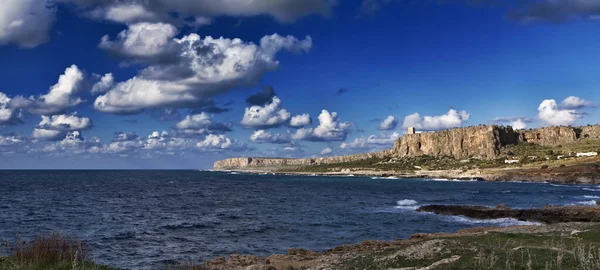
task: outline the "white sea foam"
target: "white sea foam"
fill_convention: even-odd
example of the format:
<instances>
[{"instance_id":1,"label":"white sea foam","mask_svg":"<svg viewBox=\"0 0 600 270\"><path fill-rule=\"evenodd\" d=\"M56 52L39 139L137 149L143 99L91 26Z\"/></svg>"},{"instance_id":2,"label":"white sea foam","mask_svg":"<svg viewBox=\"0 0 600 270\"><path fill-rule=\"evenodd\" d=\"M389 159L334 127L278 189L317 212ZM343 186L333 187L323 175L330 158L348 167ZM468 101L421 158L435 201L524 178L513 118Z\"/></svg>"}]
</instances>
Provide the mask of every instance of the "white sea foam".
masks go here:
<instances>
[{"instance_id":1,"label":"white sea foam","mask_svg":"<svg viewBox=\"0 0 600 270\"><path fill-rule=\"evenodd\" d=\"M591 200L589 201L581 201L574 204L577 205L588 205L592 206L597 205L597 202L595 200Z\"/></svg>"},{"instance_id":2,"label":"white sea foam","mask_svg":"<svg viewBox=\"0 0 600 270\"><path fill-rule=\"evenodd\" d=\"M573 187L568 185L555 184L550 184L550 186L559 187Z\"/></svg>"},{"instance_id":3,"label":"white sea foam","mask_svg":"<svg viewBox=\"0 0 600 270\"><path fill-rule=\"evenodd\" d=\"M418 203L417 201L409 199L404 199L396 202L397 204L397 206L395 206L396 209L411 210L415 211L414 210L418 209L419 206L417 205Z\"/></svg>"},{"instance_id":4,"label":"white sea foam","mask_svg":"<svg viewBox=\"0 0 600 270\"><path fill-rule=\"evenodd\" d=\"M396 180L401 179L393 176L388 176L390 177L373 177L370 179L377 180Z\"/></svg>"},{"instance_id":5,"label":"white sea foam","mask_svg":"<svg viewBox=\"0 0 600 270\"><path fill-rule=\"evenodd\" d=\"M587 199L600 199L600 196L590 195L584 195L583 197Z\"/></svg>"},{"instance_id":6,"label":"white sea foam","mask_svg":"<svg viewBox=\"0 0 600 270\"><path fill-rule=\"evenodd\" d=\"M492 224L498 226L503 226L526 225L542 225L542 223L525 221L521 221L513 218L504 218L484 220L482 219L475 219L469 218L462 216L451 216L448 218L452 221L461 223L472 224Z\"/></svg>"},{"instance_id":7,"label":"white sea foam","mask_svg":"<svg viewBox=\"0 0 600 270\"><path fill-rule=\"evenodd\" d=\"M401 206L405 206L414 205L418 204L418 202L414 200L408 199L403 199L405 200L401 200L397 201L397 205Z\"/></svg>"}]
</instances>

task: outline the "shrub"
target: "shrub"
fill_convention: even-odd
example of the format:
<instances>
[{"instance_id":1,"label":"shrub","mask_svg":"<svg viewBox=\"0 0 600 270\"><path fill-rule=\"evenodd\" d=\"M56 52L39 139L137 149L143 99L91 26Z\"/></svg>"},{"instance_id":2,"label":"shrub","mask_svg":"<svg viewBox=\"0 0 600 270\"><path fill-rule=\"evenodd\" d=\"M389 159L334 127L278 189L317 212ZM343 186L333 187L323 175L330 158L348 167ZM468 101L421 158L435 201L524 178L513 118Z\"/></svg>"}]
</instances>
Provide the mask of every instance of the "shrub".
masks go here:
<instances>
[{"instance_id":1,"label":"shrub","mask_svg":"<svg viewBox=\"0 0 600 270\"><path fill-rule=\"evenodd\" d=\"M0 257L0 269L111 269L104 266L94 264L88 261L88 253L82 241L80 241L62 236L58 234L50 234L52 235L38 237L30 243L25 243L18 237L14 244L7 242L4 243L5 251L10 256L4 257Z\"/></svg>"}]
</instances>

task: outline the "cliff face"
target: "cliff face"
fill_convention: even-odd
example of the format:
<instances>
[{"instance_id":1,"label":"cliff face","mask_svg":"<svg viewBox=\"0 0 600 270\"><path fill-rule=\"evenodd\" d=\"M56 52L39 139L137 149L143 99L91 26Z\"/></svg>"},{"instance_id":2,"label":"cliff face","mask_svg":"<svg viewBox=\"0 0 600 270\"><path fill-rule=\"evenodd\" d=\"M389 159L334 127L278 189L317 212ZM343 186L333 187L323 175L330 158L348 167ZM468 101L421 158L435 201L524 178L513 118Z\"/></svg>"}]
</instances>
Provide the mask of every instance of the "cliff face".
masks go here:
<instances>
[{"instance_id":1,"label":"cliff face","mask_svg":"<svg viewBox=\"0 0 600 270\"><path fill-rule=\"evenodd\" d=\"M269 167L296 166L303 166L323 164L331 164L353 162L373 158L384 158L392 156L392 151L388 150L379 152L344 156L313 158L301 158L297 159L285 158L233 158L222 160L215 162L214 167L216 169L240 169L242 168L247 169Z\"/></svg>"},{"instance_id":2,"label":"cliff face","mask_svg":"<svg viewBox=\"0 0 600 270\"><path fill-rule=\"evenodd\" d=\"M581 128L580 138L591 138L600 139L600 125L596 125L594 126L586 126Z\"/></svg>"},{"instance_id":3,"label":"cliff face","mask_svg":"<svg viewBox=\"0 0 600 270\"><path fill-rule=\"evenodd\" d=\"M548 127L532 130L522 131L523 137L523 141L540 145L545 146L554 146L562 144L567 143L573 142L577 140L577 135L575 129L571 127L557 126Z\"/></svg>"},{"instance_id":4,"label":"cliff face","mask_svg":"<svg viewBox=\"0 0 600 270\"><path fill-rule=\"evenodd\" d=\"M402 158L407 157L413 157L426 155L433 156L444 156L453 157L459 159L470 157L485 159L494 159L499 153L501 148L509 144L517 144L522 137L510 127L492 126L475 126L477 127L458 128L436 132L430 132L415 134L409 134L402 137L396 142L393 151L395 156Z\"/></svg>"}]
</instances>

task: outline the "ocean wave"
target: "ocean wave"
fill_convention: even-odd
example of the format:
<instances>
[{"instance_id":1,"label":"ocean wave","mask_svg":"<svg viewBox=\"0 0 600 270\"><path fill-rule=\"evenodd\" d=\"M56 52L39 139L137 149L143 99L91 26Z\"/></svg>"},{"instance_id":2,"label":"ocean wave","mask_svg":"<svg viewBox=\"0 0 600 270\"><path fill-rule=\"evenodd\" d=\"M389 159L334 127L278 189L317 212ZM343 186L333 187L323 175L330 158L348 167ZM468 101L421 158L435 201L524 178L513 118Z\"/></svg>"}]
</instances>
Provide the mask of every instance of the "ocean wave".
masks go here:
<instances>
[{"instance_id":1,"label":"ocean wave","mask_svg":"<svg viewBox=\"0 0 600 270\"><path fill-rule=\"evenodd\" d=\"M405 210L409 210L413 211L418 209L419 206L417 205L418 203L417 201L409 199L404 199L396 202L397 205L393 208L398 209Z\"/></svg>"},{"instance_id":2,"label":"ocean wave","mask_svg":"<svg viewBox=\"0 0 600 270\"><path fill-rule=\"evenodd\" d=\"M397 205L400 206L407 206L414 205L418 204L418 202L414 200L408 199L403 199L405 200L401 200L397 201Z\"/></svg>"},{"instance_id":3,"label":"ocean wave","mask_svg":"<svg viewBox=\"0 0 600 270\"><path fill-rule=\"evenodd\" d=\"M550 186L559 187L573 187L569 185L556 184L550 184Z\"/></svg>"},{"instance_id":4,"label":"ocean wave","mask_svg":"<svg viewBox=\"0 0 600 270\"><path fill-rule=\"evenodd\" d=\"M600 191L600 189L587 188L583 188L582 190L587 191L591 191L596 192Z\"/></svg>"},{"instance_id":5,"label":"ocean wave","mask_svg":"<svg viewBox=\"0 0 600 270\"><path fill-rule=\"evenodd\" d=\"M451 221L456 222L470 224L490 224L498 226L504 226L527 225L542 225L542 223L525 221L521 221L513 218L502 218L485 220L483 219L474 219L463 216L450 216L448 217Z\"/></svg>"},{"instance_id":6,"label":"ocean wave","mask_svg":"<svg viewBox=\"0 0 600 270\"><path fill-rule=\"evenodd\" d=\"M597 205L597 201L595 200L592 200L588 201L580 201L574 204L571 205L586 205L593 206Z\"/></svg>"},{"instance_id":7,"label":"ocean wave","mask_svg":"<svg viewBox=\"0 0 600 270\"><path fill-rule=\"evenodd\" d=\"M505 191L501 191L501 193L510 193L513 191L507 190L503 190Z\"/></svg>"},{"instance_id":8,"label":"ocean wave","mask_svg":"<svg viewBox=\"0 0 600 270\"><path fill-rule=\"evenodd\" d=\"M373 177L370 179L377 180L399 180L400 178L392 176L388 176L390 177Z\"/></svg>"},{"instance_id":9,"label":"ocean wave","mask_svg":"<svg viewBox=\"0 0 600 270\"><path fill-rule=\"evenodd\" d=\"M584 195L583 198L590 199L600 199L600 196L590 195Z\"/></svg>"},{"instance_id":10,"label":"ocean wave","mask_svg":"<svg viewBox=\"0 0 600 270\"><path fill-rule=\"evenodd\" d=\"M475 179L469 179L465 180L457 179L437 178L431 178L427 179L424 180L428 181L433 181L450 182L476 182L479 180Z\"/></svg>"}]
</instances>

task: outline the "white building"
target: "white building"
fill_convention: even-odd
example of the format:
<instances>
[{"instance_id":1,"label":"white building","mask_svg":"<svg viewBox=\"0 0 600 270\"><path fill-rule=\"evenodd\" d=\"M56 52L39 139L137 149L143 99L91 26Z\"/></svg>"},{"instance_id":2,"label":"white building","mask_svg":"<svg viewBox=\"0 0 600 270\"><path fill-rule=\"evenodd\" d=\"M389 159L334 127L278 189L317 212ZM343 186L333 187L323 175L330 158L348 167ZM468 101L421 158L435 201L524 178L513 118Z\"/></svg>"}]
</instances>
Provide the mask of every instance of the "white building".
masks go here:
<instances>
[{"instance_id":1,"label":"white building","mask_svg":"<svg viewBox=\"0 0 600 270\"><path fill-rule=\"evenodd\" d=\"M597 156L598 154L598 152L589 152L585 153L577 153L576 156L579 157L588 157Z\"/></svg>"},{"instance_id":2,"label":"white building","mask_svg":"<svg viewBox=\"0 0 600 270\"><path fill-rule=\"evenodd\" d=\"M509 159L505 160L505 163L508 164L515 164L520 162L520 160L507 160Z\"/></svg>"}]
</instances>

